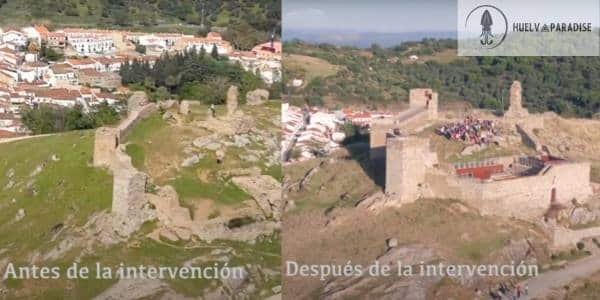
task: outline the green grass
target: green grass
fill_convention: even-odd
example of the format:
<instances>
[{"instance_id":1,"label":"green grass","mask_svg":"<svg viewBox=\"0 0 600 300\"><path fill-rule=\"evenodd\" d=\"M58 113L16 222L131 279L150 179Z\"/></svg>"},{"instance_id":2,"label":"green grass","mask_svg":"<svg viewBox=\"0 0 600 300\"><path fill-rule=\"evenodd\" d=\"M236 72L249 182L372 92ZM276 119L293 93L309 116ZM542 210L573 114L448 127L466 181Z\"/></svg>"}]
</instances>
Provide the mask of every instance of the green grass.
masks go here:
<instances>
[{"instance_id":1,"label":"green grass","mask_svg":"<svg viewBox=\"0 0 600 300\"><path fill-rule=\"evenodd\" d=\"M184 203L189 205L191 200L202 198L212 199L222 204L235 204L251 198L250 196L231 182L221 182L219 181L207 183L198 180L194 172L187 171L183 171L171 183L176 190L180 198Z\"/></svg>"},{"instance_id":2,"label":"green grass","mask_svg":"<svg viewBox=\"0 0 600 300\"><path fill-rule=\"evenodd\" d=\"M126 148L126 153L131 157L133 166L139 170L143 170L144 166L145 156L144 148L137 144L128 144Z\"/></svg>"},{"instance_id":3,"label":"green grass","mask_svg":"<svg viewBox=\"0 0 600 300\"><path fill-rule=\"evenodd\" d=\"M0 221L0 248L9 247L8 255L14 259L21 258L35 249L47 249L56 243L51 241L52 234L51 229L58 224L77 226L83 225L91 214L110 207L112 198L112 177L106 171L91 167L93 147L93 131L81 131L19 141L0 145ZM21 208L25 210L26 217L18 222L14 222L16 213ZM8 188L9 179L4 175L14 169L13 187ZM31 177L32 172L40 165L45 165L40 173ZM59 161L52 161L52 155L58 156Z\"/></svg>"}]
</instances>

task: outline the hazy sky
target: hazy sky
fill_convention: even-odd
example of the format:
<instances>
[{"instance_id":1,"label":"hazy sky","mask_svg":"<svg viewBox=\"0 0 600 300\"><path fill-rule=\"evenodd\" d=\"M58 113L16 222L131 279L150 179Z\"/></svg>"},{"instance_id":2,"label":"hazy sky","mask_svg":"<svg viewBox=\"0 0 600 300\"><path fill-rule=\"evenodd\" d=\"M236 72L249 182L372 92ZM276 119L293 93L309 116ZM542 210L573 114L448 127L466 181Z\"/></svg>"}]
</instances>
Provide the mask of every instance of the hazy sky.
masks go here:
<instances>
[{"instance_id":1,"label":"hazy sky","mask_svg":"<svg viewBox=\"0 0 600 300\"><path fill-rule=\"evenodd\" d=\"M328 0L283 0L283 30L292 29L340 29L364 32L384 32L389 33L408 32L445 31L455 31L457 14L456 0Z\"/></svg>"}]
</instances>

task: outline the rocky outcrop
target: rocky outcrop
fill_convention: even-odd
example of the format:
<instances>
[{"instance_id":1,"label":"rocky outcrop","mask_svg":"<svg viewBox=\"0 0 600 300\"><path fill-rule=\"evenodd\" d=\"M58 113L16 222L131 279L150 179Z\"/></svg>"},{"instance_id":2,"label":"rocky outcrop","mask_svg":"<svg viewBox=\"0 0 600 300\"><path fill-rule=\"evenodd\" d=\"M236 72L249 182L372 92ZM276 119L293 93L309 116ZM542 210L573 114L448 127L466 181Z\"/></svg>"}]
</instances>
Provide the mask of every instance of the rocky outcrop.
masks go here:
<instances>
[{"instance_id":1,"label":"rocky outcrop","mask_svg":"<svg viewBox=\"0 0 600 300\"><path fill-rule=\"evenodd\" d=\"M268 101L269 97L269 93L267 90L263 89L256 89L256 90L248 92L246 95L246 103L249 105L260 105Z\"/></svg>"},{"instance_id":2,"label":"rocky outcrop","mask_svg":"<svg viewBox=\"0 0 600 300\"><path fill-rule=\"evenodd\" d=\"M179 114L186 115L187 115L191 112L190 107L190 101L184 100L180 102L179 107Z\"/></svg>"},{"instance_id":3,"label":"rocky outcrop","mask_svg":"<svg viewBox=\"0 0 600 300\"><path fill-rule=\"evenodd\" d=\"M176 236L178 239L187 240L194 236L206 241L212 241L218 239L234 240L248 242L254 242L257 237L271 234L275 230L279 229L279 223L265 220L265 217L262 211L252 206L251 203L245 203L246 209L238 209L234 213L214 218L203 222L199 222L192 219L188 208L180 206L178 196L175 190L169 186L164 186L159 189L156 194L146 194L147 200L155 206L163 237L169 237L168 239L173 240L172 236Z\"/></svg>"},{"instance_id":4,"label":"rocky outcrop","mask_svg":"<svg viewBox=\"0 0 600 300\"><path fill-rule=\"evenodd\" d=\"M408 276L404 277L392 276L390 278L364 275L360 277L337 277L327 283L324 288L320 298L329 300L338 299L411 299L417 300L422 299L426 299L427 291L440 281L442 277L430 276ZM416 265L422 262L426 263L438 258L431 249L421 245L406 245L406 246L390 248L386 253L377 259L380 265L390 265L392 269L390 274L398 274L398 266L397 262L401 261L404 266Z\"/></svg>"},{"instance_id":5,"label":"rocky outcrop","mask_svg":"<svg viewBox=\"0 0 600 300\"><path fill-rule=\"evenodd\" d=\"M253 176L241 176L232 178L232 180L236 185L244 190L254 198L267 217L272 217L276 220L281 219L282 208L281 183L276 180L272 177L267 175L257 175Z\"/></svg>"},{"instance_id":6,"label":"rocky outcrop","mask_svg":"<svg viewBox=\"0 0 600 300\"><path fill-rule=\"evenodd\" d=\"M144 279L121 279L121 280L99 295L92 299L97 300L124 300L131 299L129 300L152 298L159 296L171 289L167 283L160 280Z\"/></svg>"}]
</instances>

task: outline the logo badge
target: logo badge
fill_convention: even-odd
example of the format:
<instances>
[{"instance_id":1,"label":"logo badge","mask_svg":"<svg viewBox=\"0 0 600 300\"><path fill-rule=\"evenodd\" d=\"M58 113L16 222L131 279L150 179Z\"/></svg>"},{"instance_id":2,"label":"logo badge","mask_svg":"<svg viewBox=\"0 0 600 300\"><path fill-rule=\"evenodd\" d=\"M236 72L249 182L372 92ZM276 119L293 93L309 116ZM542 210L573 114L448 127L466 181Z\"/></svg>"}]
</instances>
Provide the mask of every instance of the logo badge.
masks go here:
<instances>
[{"instance_id":1,"label":"logo badge","mask_svg":"<svg viewBox=\"0 0 600 300\"><path fill-rule=\"evenodd\" d=\"M497 7L490 5L481 5L470 11L465 20L465 27L466 31L475 32L479 33L479 43L483 49L494 49L505 41L508 31L508 21L504 13ZM479 28L479 31L476 31L475 28Z\"/></svg>"}]
</instances>

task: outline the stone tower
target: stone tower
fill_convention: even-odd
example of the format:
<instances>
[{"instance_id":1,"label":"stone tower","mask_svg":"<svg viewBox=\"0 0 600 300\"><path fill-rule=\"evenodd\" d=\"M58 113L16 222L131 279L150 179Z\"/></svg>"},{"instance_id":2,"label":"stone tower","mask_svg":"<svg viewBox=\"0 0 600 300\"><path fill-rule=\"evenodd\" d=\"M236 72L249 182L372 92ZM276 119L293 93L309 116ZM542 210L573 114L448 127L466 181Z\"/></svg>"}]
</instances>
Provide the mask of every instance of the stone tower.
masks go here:
<instances>
[{"instance_id":1,"label":"stone tower","mask_svg":"<svg viewBox=\"0 0 600 300\"><path fill-rule=\"evenodd\" d=\"M433 120L437 119L438 115L438 94L431 89L426 89L420 88L418 89L411 89L409 93L409 105L411 109L416 108L425 108L428 113L428 119Z\"/></svg>"},{"instance_id":2,"label":"stone tower","mask_svg":"<svg viewBox=\"0 0 600 300\"><path fill-rule=\"evenodd\" d=\"M227 92L226 104L227 108L227 116L231 116L237 111L238 105L238 101L239 91L237 86L236 86L231 85Z\"/></svg>"},{"instance_id":3,"label":"stone tower","mask_svg":"<svg viewBox=\"0 0 600 300\"><path fill-rule=\"evenodd\" d=\"M425 188L425 179L427 168L432 166L437 163L437 155L431 151L428 139L414 136L395 136L387 138L386 155L386 175L385 190L386 194L395 198L401 204L413 202L422 196Z\"/></svg>"},{"instance_id":4,"label":"stone tower","mask_svg":"<svg viewBox=\"0 0 600 300\"><path fill-rule=\"evenodd\" d=\"M110 167L114 159L115 152L120 142L118 136L118 129L109 127L101 127L96 130L95 135L94 145L93 164L96 167Z\"/></svg>"},{"instance_id":5,"label":"stone tower","mask_svg":"<svg viewBox=\"0 0 600 300\"><path fill-rule=\"evenodd\" d=\"M514 81L511 86L510 91L510 95L509 100L510 102L509 107L504 116L510 118L520 118L528 116L528 112L527 109L523 108L522 103L522 87L520 81Z\"/></svg>"}]
</instances>

